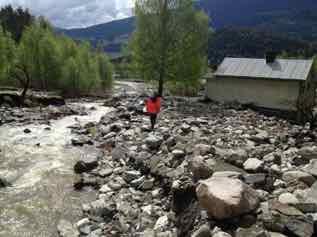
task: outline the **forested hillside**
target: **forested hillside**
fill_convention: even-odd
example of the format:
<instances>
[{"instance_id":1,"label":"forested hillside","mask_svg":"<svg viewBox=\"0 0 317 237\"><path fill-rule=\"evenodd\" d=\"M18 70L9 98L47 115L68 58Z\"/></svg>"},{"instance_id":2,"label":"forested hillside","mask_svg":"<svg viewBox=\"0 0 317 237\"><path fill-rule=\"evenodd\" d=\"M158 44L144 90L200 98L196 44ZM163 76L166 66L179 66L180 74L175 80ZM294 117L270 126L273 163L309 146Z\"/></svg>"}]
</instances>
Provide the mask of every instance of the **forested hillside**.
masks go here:
<instances>
[{"instance_id":1,"label":"forested hillside","mask_svg":"<svg viewBox=\"0 0 317 237\"><path fill-rule=\"evenodd\" d=\"M280 54L284 53L297 57L302 57L307 58L311 57L317 53L317 43L304 40L290 38L284 35L273 33L269 31L266 31L249 28L226 28L217 31L210 42L209 47L209 59L211 64L218 64L225 56L238 57L251 57L262 58L267 51L274 51Z\"/></svg>"}]
</instances>

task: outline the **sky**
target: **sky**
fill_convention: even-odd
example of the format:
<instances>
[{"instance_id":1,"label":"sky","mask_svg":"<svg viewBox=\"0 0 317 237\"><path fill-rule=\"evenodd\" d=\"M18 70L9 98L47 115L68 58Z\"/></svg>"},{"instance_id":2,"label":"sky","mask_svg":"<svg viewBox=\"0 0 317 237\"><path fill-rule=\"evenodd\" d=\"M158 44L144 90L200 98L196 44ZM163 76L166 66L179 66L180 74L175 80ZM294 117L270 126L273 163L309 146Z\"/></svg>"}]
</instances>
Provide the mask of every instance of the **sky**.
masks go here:
<instances>
[{"instance_id":1,"label":"sky","mask_svg":"<svg viewBox=\"0 0 317 237\"><path fill-rule=\"evenodd\" d=\"M85 27L128 17L132 15L133 0L0 0L0 6L11 4L15 6L22 6L28 8L32 14L39 16L40 15L48 19L54 26L62 28L74 28Z\"/></svg>"}]
</instances>

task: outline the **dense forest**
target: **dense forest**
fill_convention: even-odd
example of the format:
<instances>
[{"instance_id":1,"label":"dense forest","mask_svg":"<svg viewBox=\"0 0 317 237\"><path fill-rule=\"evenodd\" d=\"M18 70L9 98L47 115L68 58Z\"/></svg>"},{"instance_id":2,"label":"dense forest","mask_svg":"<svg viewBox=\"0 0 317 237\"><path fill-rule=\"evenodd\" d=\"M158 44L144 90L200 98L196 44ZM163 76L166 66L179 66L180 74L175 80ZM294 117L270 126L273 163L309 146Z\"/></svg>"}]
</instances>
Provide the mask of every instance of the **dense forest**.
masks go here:
<instances>
[{"instance_id":1,"label":"dense forest","mask_svg":"<svg viewBox=\"0 0 317 237\"><path fill-rule=\"evenodd\" d=\"M216 31L212 39L209 44L209 59L211 64L219 64L224 57L250 57L263 58L267 51L274 51L280 54L286 53L290 56L308 58L313 57L317 52L317 43L299 39L293 39L282 34L274 33L270 31L259 30L250 28L227 28Z\"/></svg>"},{"instance_id":2,"label":"dense forest","mask_svg":"<svg viewBox=\"0 0 317 237\"><path fill-rule=\"evenodd\" d=\"M88 42L77 42L65 36L57 35L50 24L43 18L36 18L30 15L28 11L20 8L14 9L10 6L1 9L0 14L0 20L1 24L0 33L0 85L11 86L17 86L25 89L22 94L23 98L27 90L31 87L35 89L48 90L59 90L63 95L73 96L90 93L90 92L107 88L111 85L112 73L112 66L103 51L97 49L93 49Z\"/></svg>"}]
</instances>

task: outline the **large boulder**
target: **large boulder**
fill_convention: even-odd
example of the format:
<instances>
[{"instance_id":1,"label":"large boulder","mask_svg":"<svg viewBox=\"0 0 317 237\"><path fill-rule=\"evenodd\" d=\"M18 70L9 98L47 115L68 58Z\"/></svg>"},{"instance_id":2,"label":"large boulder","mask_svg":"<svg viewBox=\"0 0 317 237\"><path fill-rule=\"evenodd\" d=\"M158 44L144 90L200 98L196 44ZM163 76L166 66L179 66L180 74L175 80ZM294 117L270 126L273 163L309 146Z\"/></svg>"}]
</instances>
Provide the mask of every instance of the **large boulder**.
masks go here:
<instances>
[{"instance_id":1,"label":"large boulder","mask_svg":"<svg viewBox=\"0 0 317 237\"><path fill-rule=\"evenodd\" d=\"M290 183L296 181L302 182L310 186L315 183L316 180L311 174L304 172L296 170L297 171L288 171L283 174L282 178L284 182Z\"/></svg>"},{"instance_id":2,"label":"large boulder","mask_svg":"<svg viewBox=\"0 0 317 237\"><path fill-rule=\"evenodd\" d=\"M80 160L75 164L74 168L74 172L78 174L82 174L83 173L88 172L98 167L98 161L102 154L101 152L91 149L83 156L82 156Z\"/></svg>"},{"instance_id":3,"label":"large boulder","mask_svg":"<svg viewBox=\"0 0 317 237\"><path fill-rule=\"evenodd\" d=\"M314 176L317 177L317 161L315 158L313 161L312 159L306 168L305 171Z\"/></svg>"},{"instance_id":4,"label":"large boulder","mask_svg":"<svg viewBox=\"0 0 317 237\"><path fill-rule=\"evenodd\" d=\"M239 216L253 211L257 208L259 204L259 200L257 192L253 189L241 181L237 179L223 178L213 177L207 180L200 181L198 186L196 190L197 195L200 205L207 211L209 216L218 220L221 220Z\"/></svg>"},{"instance_id":5,"label":"large boulder","mask_svg":"<svg viewBox=\"0 0 317 237\"><path fill-rule=\"evenodd\" d=\"M305 146L307 147L302 147L302 148L298 150L298 156L299 154L302 158L310 160L313 159L317 159L317 147L315 146Z\"/></svg>"}]
</instances>

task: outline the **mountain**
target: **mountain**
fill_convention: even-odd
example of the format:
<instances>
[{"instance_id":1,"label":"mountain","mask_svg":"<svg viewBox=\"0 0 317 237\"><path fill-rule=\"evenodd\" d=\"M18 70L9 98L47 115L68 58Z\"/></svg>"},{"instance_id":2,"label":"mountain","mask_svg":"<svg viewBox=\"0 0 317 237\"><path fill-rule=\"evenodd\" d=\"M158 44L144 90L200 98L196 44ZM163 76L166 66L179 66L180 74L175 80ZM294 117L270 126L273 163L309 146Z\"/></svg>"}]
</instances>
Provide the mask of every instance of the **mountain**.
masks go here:
<instances>
[{"instance_id":1,"label":"mountain","mask_svg":"<svg viewBox=\"0 0 317 237\"><path fill-rule=\"evenodd\" d=\"M206 12L211 17L211 26L218 31L227 28L248 28L266 32L270 32L274 35L276 34L291 38L294 40L304 40L317 41L317 0L201 0L196 3L197 8ZM77 40L88 40L96 46L101 41L106 52L113 54L120 52L121 47L128 39L134 28L135 19L132 17L126 19L115 21L86 28L65 30L59 31Z\"/></svg>"},{"instance_id":2,"label":"mountain","mask_svg":"<svg viewBox=\"0 0 317 237\"><path fill-rule=\"evenodd\" d=\"M283 14L289 14L295 11L300 11L312 9L317 9L317 0L200 0L198 3L198 7L202 9L209 15L212 20L212 25L217 29L226 27L237 26L243 27L250 26L255 26L262 23L267 20L272 20L269 18L274 18Z\"/></svg>"}]
</instances>

